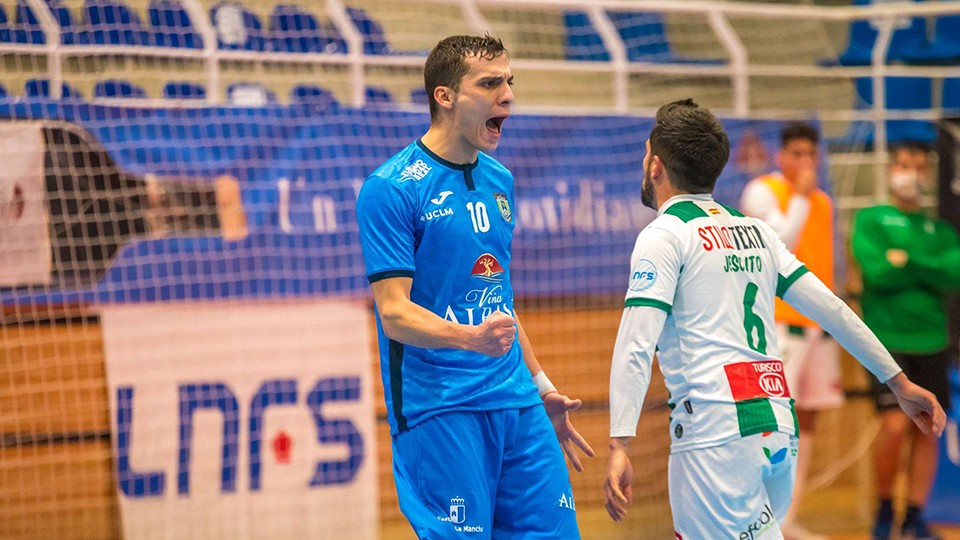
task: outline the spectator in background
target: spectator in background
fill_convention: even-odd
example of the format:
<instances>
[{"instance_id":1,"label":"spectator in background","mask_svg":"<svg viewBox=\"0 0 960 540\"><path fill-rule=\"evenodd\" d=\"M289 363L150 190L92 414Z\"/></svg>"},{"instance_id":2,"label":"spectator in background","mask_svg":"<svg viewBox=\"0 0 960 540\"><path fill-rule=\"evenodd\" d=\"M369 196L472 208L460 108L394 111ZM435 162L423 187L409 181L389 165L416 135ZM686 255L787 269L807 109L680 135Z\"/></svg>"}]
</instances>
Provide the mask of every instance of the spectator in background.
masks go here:
<instances>
[{"instance_id":1,"label":"spectator in background","mask_svg":"<svg viewBox=\"0 0 960 540\"><path fill-rule=\"evenodd\" d=\"M945 409L949 407L946 292L960 286L960 240L954 228L944 221L929 217L921 208L920 196L929 186L931 179L926 148L917 142L894 148L890 170L891 204L864 209L856 215L852 239L853 254L862 269L862 307L864 320L877 335L910 379L934 393ZM896 398L872 377L876 404L883 426L876 442L874 467L879 505L872 536L877 540L890 538L893 527L892 489L900 464L900 452L904 438L911 437L906 514L901 527L901 538L934 539L940 538L928 528L921 515L936 473L938 454L937 439L913 429L910 420L898 410Z\"/></svg>"},{"instance_id":2,"label":"spectator in background","mask_svg":"<svg viewBox=\"0 0 960 540\"><path fill-rule=\"evenodd\" d=\"M780 171L750 180L743 193L740 206L744 214L762 219L774 230L786 245L808 269L830 288L834 289L834 224L833 204L829 196L818 187L819 135L816 129L807 124L796 123L786 126L781 133L781 146L777 156ZM801 433L792 505L781 527L786 540L813 540L826 538L809 531L797 523L796 516L810 463L814 440L816 415L818 411L839 406L843 403L838 345L820 327L778 298L775 311L778 335L787 383L793 397Z\"/></svg>"}]
</instances>

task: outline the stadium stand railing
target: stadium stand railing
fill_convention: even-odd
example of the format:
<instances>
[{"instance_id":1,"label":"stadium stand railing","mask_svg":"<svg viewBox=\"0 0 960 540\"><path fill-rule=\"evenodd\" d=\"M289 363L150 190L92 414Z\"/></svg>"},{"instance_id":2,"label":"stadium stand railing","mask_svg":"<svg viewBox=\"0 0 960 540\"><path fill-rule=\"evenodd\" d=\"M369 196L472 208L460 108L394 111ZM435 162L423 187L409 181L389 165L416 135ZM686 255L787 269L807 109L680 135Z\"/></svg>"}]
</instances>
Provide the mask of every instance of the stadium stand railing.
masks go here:
<instances>
[{"instance_id":1,"label":"stadium stand railing","mask_svg":"<svg viewBox=\"0 0 960 540\"><path fill-rule=\"evenodd\" d=\"M284 179L288 206L301 208L291 219L304 221L329 209L324 201L307 200L303 186L328 180L329 162L351 152L368 159L388 145L370 134L381 128L393 140L414 135L404 122L375 124L383 110L426 112L427 97L419 76L430 42L450 31L504 36L519 83L517 114L554 115L545 120L512 119L528 129L520 139L541 141L530 161L557 162L587 178L599 168L615 166L627 189L635 191L632 164L642 143L642 121L660 102L692 95L749 133L752 121L806 119L849 130L829 156L831 168L846 163L872 177L871 194L847 194L834 177L840 213L875 202L886 194L881 172L889 143L905 136L895 128L904 124L927 130L945 110L960 111L960 82L955 65L960 2L905 2L834 7L754 2L682 2L656 0L534 0L338 0L316 1L116 0L10 0L0 4L0 51L13 68L0 85L0 104L68 109L76 118L104 113L95 137L131 162L155 165L176 156L202 156L256 169L265 155L280 162L306 160L310 166L304 178ZM597 362L581 365L580 358L607 361L619 314L602 300L564 295L537 297L522 300L532 307L524 320L540 355L572 360L555 378L559 383L589 388L584 400L596 404L605 399L605 374ZM124 213L106 205L74 230L62 222L63 236L55 241L57 264L90 274L70 277L85 284L103 278L106 261L128 238L115 231L145 232L147 225L108 221ZM101 389L103 376L85 365L103 366L103 342L92 322L67 336L26 321L4 345L30 352L46 339L60 345L45 385L74 384L60 366L74 361L81 388ZM108 150L76 151L92 144L66 129L45 127L49 141L75 151L64 159L58 179L77 177L76 184L61 188L65 207L84 200L88 178L108 172L129 196L156 198L148 175L133 180L106 158ZM588 182L544 186L527 209L548 228L554 201L578 192L577 202L607 204ZM602 118L594 140L624 146L616 164L590 162L591 156L549 154L592 139L579 134L581 115ZM663 504L666 445L642 448L644 468L637 480L657 487L644 495ZM389 440L380 432L381 513L384 521L403 528L389 474ZM106 403L83 397L98 414L84 429L106 435L96 440L94 460L110 478ZM790 32L806 23L850 30L848 52L837 55L832 35L807 45ZM933 37L899 56L900 24L902 20L935 20ZM266 276L306 275L313 260L303 256L307 270L269 261L288 246L263 243ZM555 265L586 257L543 250L544 260L517 261L518 272L555 272ZM592 442L606 440L603 407L588 408L580 425ZM88 496L109 515L117 504L114 484L98 476L83 484L107 493ZM166 227L210 232L171 210L155 220ZM189 190L190 178L166 198L207 201L214 192ZM353 163L336 173L345 192L353 193L347 179L369 173ZM661 405L644 422L663 422L666 396L654 392L649 403ZM856 436L838 416L828 426L844 443ZM599 485L590 475L574 477L576 493L588 493ZM31 486L29 467L23 467L6 485ZM660 506L639 518L660 524L668 518ZM408 34L390 18L392 8L411 21ZM158 256L155 267L129 266L130 273L157 271L167 262ZM591 520L593 538L619 538ZM273 117L286 134L302 131L302 140L277 136ZM197 220L219 223L216 204ZM88 244L99 244L106 252L93 263ZM335 120L321 129L310 124L327 113ZM603 510L585 494L582 512ZM614 281L585 271L577 281ZM32 505L22 520L38 520L44 515ZM107 515L103 530L118 529L117 516ZM902 92L891 81L922 81ZM863 497L857 510L835 508L836 512L863 516ZM650 528L650 537L665 537L669 530ZM16 364L8 373L29 373L31 368ZM35 428L40 438L53 429L48 424ZM44 404L74 403L56 395ZM751 30L766 25L772 28L759 37ZM262 209L275 200L246 202ZM112 234L101 231L100 221L111 224ZM852 49L862 55L857 63L849 61ZM108 290L117 299L128 290ZM142 65L157 71L143 77ZM363 279L358 272L339 279ZM169 288L200 286L178 282ZM503 150L524 154L528 147ZM12 414L10 422L29 424Z\"/></svg>"},{"instance_id":2,"label":"stadium stand railing","mask_svg":"<svg viewBox=\"0 0 960 540\"><path fill-rule=\"evenodd\" d=\"M573 0L527 0L521 3L498 0L468 0L460 2L465 30L480 32L496 28L483 17L482 9L523 7L563 13L565 53L561 59L514 58L515 69L606 74L612 78L612 105L582 112L642 113L630 104L630 78L641 74L720 78L730 81L730 102L719 109L731 116L745 117L756 111L751 98L754 78L781 76L823 78L943 77L950 75L951 67L934 65L956 59L955 31L960 11L955 3L897 3L831 7L736 3L704 5L663 1L645 2L641 9L636 3L621 1L597 2L585 10ZM349 105L361 106L366 102L369 68L418 67L424 62L420 52L405 52L388 42L382 25L366 10L338 1L322 4L325 21L317 21L315 13L293 5L275 5L268 25L240 3L222 2L207 10L198 0L158 0L150 3L143 23L137 12L119 0L85 0L80 21L57 0L18 0L12 17L0 10L0 52L40 54L48 57L46 78L53 83L50 98L57 98L64 75L62 59L92 54L88 47L98 46L97 54L192 59L203 62L207 102L225 102L222 62L245 60L348 67L349 71ZM744 16L775 19L795 16L808 19L850 23L848 48L825 66L756 64L748 55L743 40L730 22ZM694 14L705 17L723 57L698 57L674 51L663 16L672 14ZM886 113L882 87L878 84L869 107L850 107L843 120L875 121ZM928 43L925 31L926 17L936 17L934 37ZM881 148L886 135L881 127L875 135Z\"/></svg>"}]
</instances>

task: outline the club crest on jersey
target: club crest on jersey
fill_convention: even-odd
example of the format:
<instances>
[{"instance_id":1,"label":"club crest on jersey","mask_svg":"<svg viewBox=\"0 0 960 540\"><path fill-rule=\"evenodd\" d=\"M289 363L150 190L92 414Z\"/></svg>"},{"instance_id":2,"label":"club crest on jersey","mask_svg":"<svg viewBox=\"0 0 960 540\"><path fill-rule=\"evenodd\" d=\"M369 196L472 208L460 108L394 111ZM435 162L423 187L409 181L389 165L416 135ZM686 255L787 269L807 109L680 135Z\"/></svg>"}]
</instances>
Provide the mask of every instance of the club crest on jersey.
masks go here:
<instances>
[{"instance_id":1,"label":"club crest on jersey","mask_svg":"<svg viewBox=\"0 0 960 540\"><path fill-rule=\"evenodd\" d=\"M493 283L497 283L502 281L502 277L504 270L496 258L491 254L485 253L476 260L471 272L473 276L485 281Z\"/></svg>"},{"instance_id":2,"label":"club crest on jersey","mask_svg":"<svg viewBox=\"0 0 960 540\"><path fill-rule=\"evenodd\" d=\"M512 218L512 213L507 196L503 193L493 193L499 210L501 215L507 222L511 222Z\"/></svg>"}]
</instances>

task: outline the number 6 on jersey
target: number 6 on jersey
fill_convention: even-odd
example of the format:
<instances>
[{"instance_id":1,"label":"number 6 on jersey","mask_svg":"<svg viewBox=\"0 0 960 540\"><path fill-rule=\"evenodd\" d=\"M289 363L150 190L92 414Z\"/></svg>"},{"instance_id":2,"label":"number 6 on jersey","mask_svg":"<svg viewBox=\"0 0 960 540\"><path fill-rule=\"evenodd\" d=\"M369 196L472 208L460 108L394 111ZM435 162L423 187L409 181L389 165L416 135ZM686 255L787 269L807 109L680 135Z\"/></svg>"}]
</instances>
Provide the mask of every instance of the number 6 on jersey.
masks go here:
<instances>
[{"instance_id":1,"label":"number 6 on jersey","mask_svg":"<svg viewBox=\"0 0 960 540\"><path fill-rule=\"evenodd\" d=\"M746 287L743 301L744 309L744 327L746 334L748 346L753 350L762 354L766 354L766 348L767 342L765 332L765 327L762 318L753 311L753 308L759 288L755 283L749 282ZM756 330L756 337L754 340L754 330Z\"/></svg>"}]
</instances>

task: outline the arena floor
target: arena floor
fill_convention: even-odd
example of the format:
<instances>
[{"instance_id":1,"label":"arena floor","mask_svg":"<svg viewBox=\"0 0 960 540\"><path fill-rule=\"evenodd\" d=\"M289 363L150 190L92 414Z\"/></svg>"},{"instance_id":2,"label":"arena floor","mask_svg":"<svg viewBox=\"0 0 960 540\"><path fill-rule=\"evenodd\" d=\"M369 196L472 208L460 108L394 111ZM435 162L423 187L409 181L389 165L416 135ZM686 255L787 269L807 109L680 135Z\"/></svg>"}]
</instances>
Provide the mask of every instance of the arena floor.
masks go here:
<instances>
[{"instance_id":1,"label":"arena floor","mask_svg":"<svg viewBox=\"0 0 960 540\"><path fill-rule=\"evenodd\" d=\"M599 513L595 510L580 512L581 533L584 540L634 540L657 537L646 535L635 526L628 527L614 523L604 514ZM864 526L858 523L857 530L847 530L837 529L816 531L826 535L831 540L870 540L870 536ZM416 540L415 536L406 523L395 523L381 528L381 539L386 540ZM942 535L944 540L960 540L960 526L935 526L935 531Z\"/></svg>"}]
</instances>

